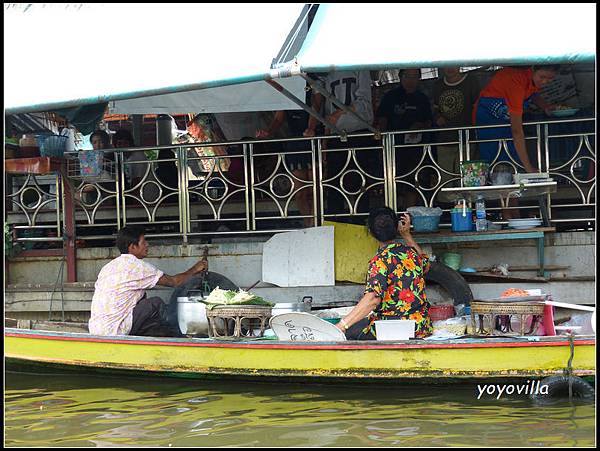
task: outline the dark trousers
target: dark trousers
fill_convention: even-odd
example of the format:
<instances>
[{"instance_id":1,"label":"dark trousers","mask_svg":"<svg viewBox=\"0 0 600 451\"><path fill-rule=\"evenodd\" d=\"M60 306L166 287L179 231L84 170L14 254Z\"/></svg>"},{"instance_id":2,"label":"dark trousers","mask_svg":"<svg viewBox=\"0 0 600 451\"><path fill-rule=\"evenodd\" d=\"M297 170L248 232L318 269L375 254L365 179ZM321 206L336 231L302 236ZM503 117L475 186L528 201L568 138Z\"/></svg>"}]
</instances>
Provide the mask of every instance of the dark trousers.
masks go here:
<instances>
[{"instance_id":1,"label":"dark trousers","mask_svg":"<svg viewBox=\"0 0 600 451\"><path fill-rule=\"evenodd\" d=\"M363 329L368 326L370 318L366 317L356 323L349 328L345 333L347 340L374 340L377 338L370 333L363 333Z\"/></svg>"},{"instance_id":2,"label":"dark trousers","mask_svg":"<svg viewBox=\"0 0 600 451\"><path fill-rule=\"evenodd\" d=\"M134 308L133 313L132 327L129 335L164 337L180 337L184 336L180 332L169 325L166 320L166 307L161 298L157 297L148 298L144 297L138 302Z\"/></svg>"}]
</instances>

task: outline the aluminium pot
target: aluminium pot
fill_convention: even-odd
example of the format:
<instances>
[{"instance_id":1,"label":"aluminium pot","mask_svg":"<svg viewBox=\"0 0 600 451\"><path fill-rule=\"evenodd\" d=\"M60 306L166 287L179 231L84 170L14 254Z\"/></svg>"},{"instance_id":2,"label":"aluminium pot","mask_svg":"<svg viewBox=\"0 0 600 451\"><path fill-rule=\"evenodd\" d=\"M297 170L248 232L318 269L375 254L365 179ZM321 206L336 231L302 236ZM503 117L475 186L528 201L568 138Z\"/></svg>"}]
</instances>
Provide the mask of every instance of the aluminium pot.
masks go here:
<instances>
[{"instance_id":1,"label":"aluminium pot","mask_svg":"<svg viewBox=\"0 0 600 451\"><path fill-rule=\"evenodd\" d=\"M304 296L300 302L288 303L276 303L272 310L272 316L284 313L299 312L311 312L312 304L312 296Z\"/></svg>"}]
</instances>

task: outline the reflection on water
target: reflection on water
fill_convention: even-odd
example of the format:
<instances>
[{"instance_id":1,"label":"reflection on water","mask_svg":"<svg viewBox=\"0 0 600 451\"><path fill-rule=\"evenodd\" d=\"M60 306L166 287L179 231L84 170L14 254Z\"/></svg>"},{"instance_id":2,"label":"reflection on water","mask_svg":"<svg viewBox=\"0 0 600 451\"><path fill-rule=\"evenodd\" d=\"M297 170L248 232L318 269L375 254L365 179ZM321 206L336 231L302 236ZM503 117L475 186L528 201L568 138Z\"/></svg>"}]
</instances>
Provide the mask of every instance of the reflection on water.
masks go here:
<instances>
[{"instance_id":1,"label":"reflection on water","mask_svg":"<svg viewBox=\"0 0 600 451\"><path fill-rule=\"evenodd\" d=\"M137 378L7 373L5 388L5 445L14 446L343 446L595 446L595 405L563 402L545 406L537 405L524 396L495 399L478 399L475 385L450 386L401 386L370 384L327 385L206 381L171 379Z\"/></svg>"}]
</instances>

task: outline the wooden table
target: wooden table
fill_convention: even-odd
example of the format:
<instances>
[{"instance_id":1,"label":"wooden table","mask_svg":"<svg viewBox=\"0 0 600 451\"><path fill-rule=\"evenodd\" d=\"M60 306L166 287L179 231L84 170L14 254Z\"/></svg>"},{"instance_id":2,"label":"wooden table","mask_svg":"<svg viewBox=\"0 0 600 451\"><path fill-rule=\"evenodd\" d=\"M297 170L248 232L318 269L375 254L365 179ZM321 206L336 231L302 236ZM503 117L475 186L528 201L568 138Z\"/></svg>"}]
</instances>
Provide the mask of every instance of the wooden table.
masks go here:
<instances>
[{"instance_id":1,"label":"wooden table","mask_svg":"<svg viewBox=\"0 0 600 451\"><path fill-rule=\"evenodd\" d=\"M418 244L444 244L449 243L472 242L488 241L509 240L536 239L538 244L538 259L539 267L538 274L543 278L545 274L544 267L544 234L557 231L552 227L540 227L524 230L511 229L477 232L453 232L446 230L434 233L416 233L412 236Z\"/></svg>"},{"instance_id":2,"label":"wooden table","mask_svg":"<svg viewBox=\"0 0 600 451\"><path fill-rule=\"evenodd\" d=\"M26 158L6 159L4 162L5 172L11 174L47 174L55 172L60 172L64 159L52 157L34 157L32 158Z\"/></svg>"}]
</instances>

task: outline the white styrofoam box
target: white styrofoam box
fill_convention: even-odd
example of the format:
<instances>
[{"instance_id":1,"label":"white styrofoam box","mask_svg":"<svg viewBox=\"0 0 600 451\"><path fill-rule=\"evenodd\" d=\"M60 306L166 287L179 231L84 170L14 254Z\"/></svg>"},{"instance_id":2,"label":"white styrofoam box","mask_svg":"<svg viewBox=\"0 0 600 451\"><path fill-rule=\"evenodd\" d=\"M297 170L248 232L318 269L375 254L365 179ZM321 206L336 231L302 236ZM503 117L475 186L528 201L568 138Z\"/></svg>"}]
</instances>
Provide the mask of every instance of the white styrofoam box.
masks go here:
<instances>
[{"instance_id":1,"label":"white styrofoam box","mask_svg":"<svg viewBox=\"0 0 600 451\"><path fill-rule=\"evenodd\" d=\"M375 321L377 340L407 340L415 337L415 320L381 320L379 321Z\"/></svg>"},{"instance_id":2,"label":"white styrofoam box","mask_svg":"<svg viewBox=\"0 0 600 451\"><path fill-rule=\"evenodd\" d=\"M300 231L286 232L275 235L264 244L263 249L262 274L262 281L284 287L313 286L335 286L334 261L334 226L326 226L305 229Z\"/></svg>"}]
</instances>

